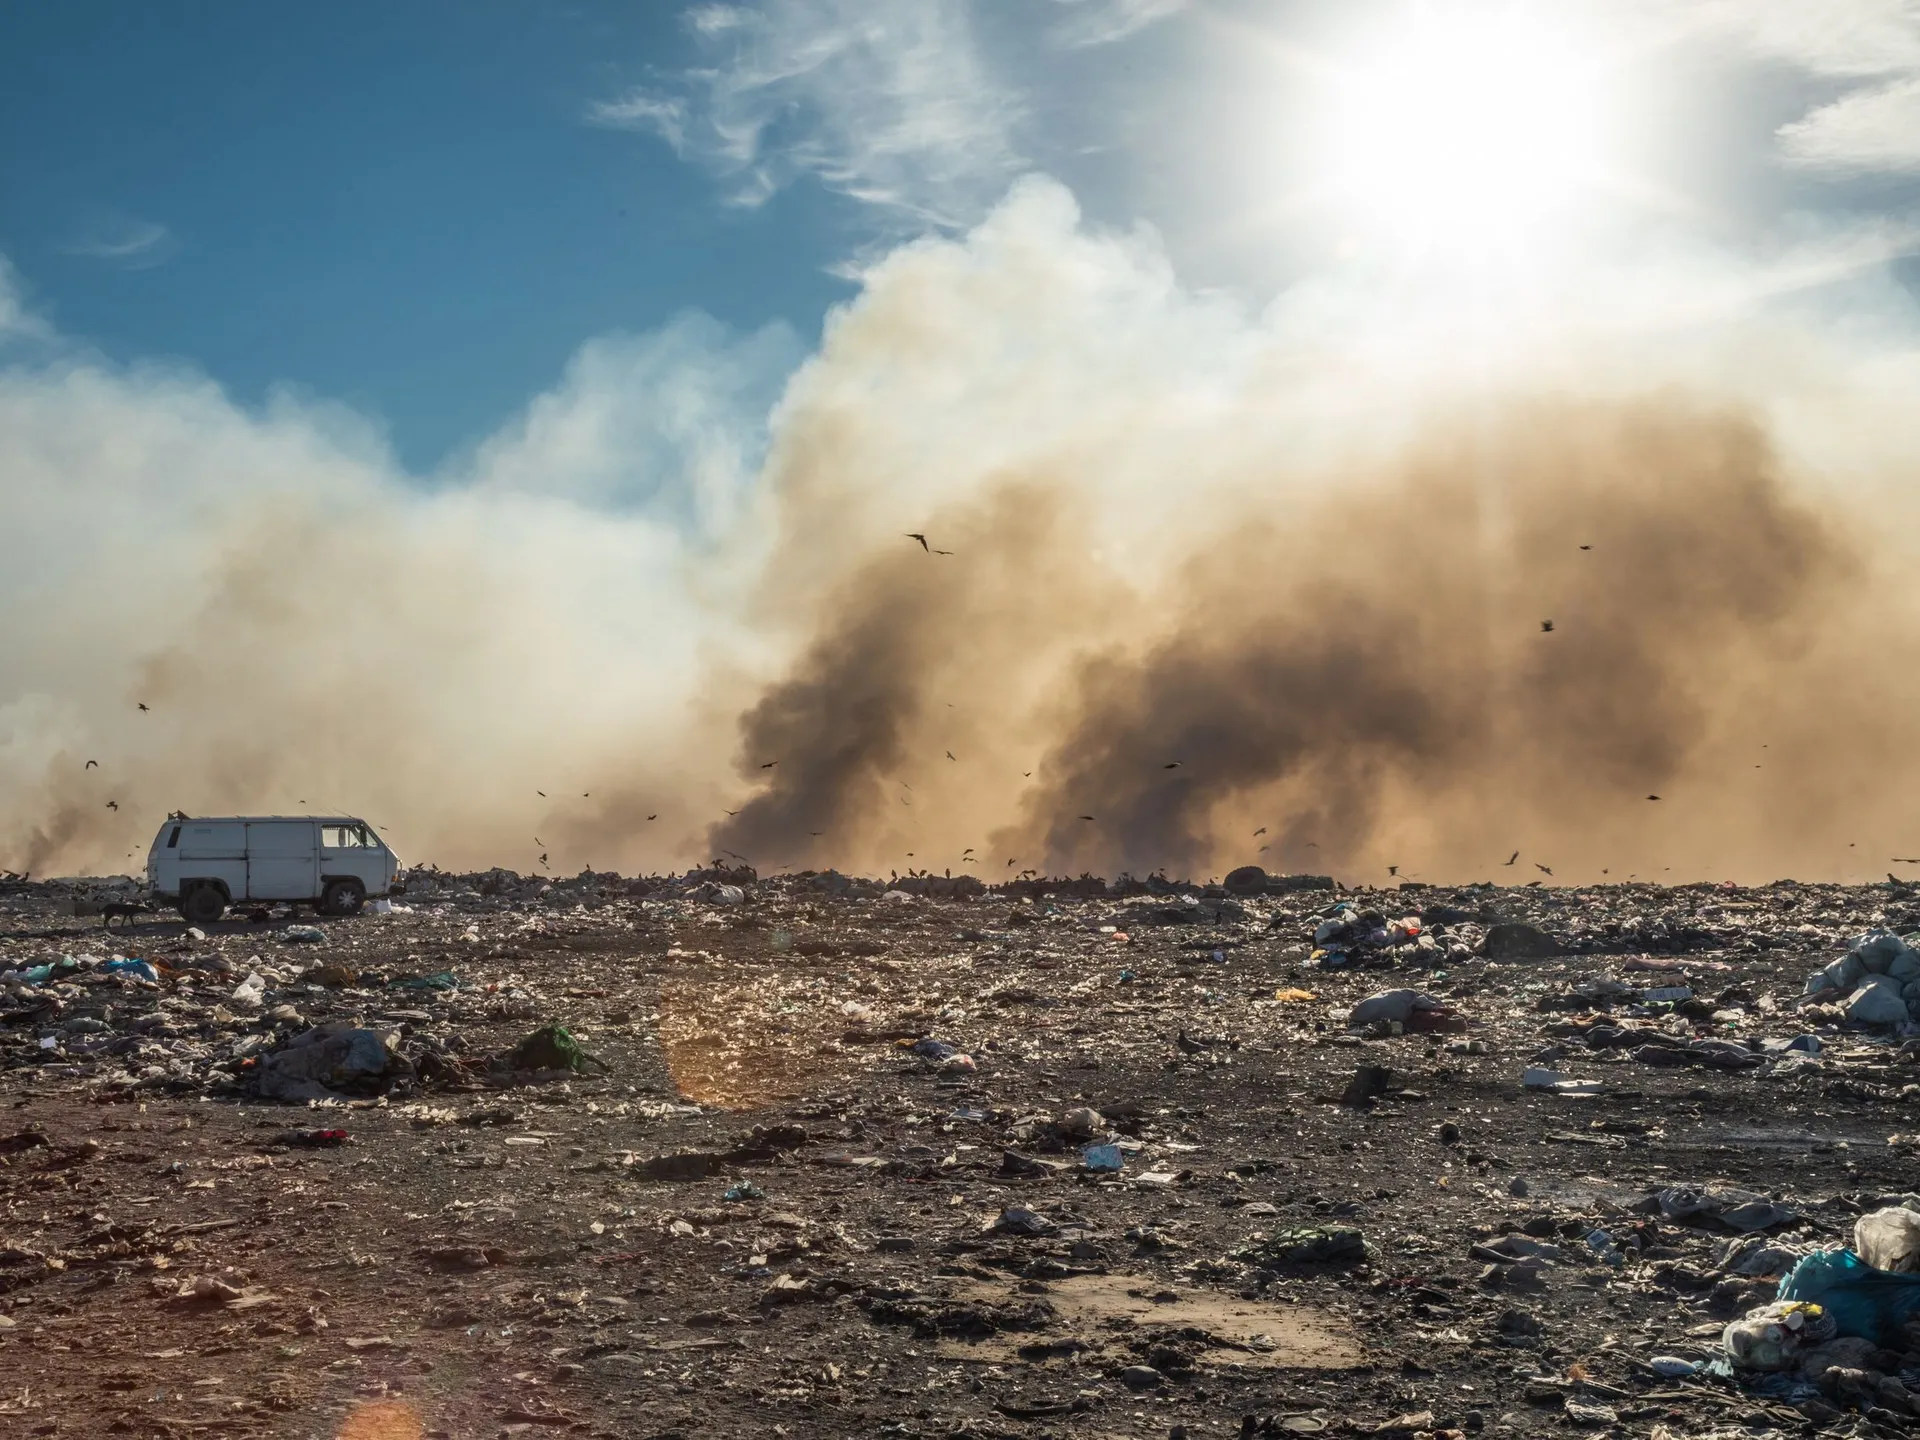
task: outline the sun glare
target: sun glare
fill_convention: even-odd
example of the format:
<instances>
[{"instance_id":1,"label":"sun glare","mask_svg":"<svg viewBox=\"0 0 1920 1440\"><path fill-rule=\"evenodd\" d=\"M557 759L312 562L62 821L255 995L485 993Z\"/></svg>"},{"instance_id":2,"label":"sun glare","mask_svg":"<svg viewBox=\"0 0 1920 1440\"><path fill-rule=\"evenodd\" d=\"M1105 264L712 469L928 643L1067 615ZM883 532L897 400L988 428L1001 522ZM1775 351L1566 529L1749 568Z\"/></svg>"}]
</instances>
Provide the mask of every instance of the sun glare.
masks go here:
<instances>
[{"instance_id":1,"label":"sun glare","mask_svg":"<svg viewBox=\"0 0 1920 1440\"><path fill-rule=\"evenodd\" d=\"M1596 69L1579 53L1573 36L1556 33L1524 13L1453 10L1425 12L1337 78L1323 148L1325 179L1347 222L1367 234L1418 250L1471 256L1524 255L1567 225L1598 179L1602 158L1602 99Z\"/></svg>"}]
</instances>

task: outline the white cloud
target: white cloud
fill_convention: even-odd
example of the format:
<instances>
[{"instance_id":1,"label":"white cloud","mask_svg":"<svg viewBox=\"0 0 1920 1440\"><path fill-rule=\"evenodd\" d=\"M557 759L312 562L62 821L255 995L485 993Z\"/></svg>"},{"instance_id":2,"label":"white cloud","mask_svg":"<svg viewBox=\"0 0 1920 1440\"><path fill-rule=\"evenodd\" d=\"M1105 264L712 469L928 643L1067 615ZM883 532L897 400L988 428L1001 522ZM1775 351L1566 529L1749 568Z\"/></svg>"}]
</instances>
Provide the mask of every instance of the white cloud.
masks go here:
<instances>
[{"instance_id":1,"label":"white cloud","mask_svg":"<svg viewBox=\"0 0 1920 1440\"><path fill-rule=\"evenodd\" d=\"M686 154L686 131L687 106L680 100L637 91L615 100L594 102L587 111L588 122L607 128L650 130L659 134L677 153Z\"/></svg>"},{"instance_id":2,"label":"white cloud","mask_svg":"<svg viewBox=\"0 0 1920 1440\"><path fill-rule=\"evenodd\" d=\"M1074 49L1117 42L1189 8L1192 0L1055 0L1059 4L1070 7L1069 13L1052 28L1054 42Z\"/></svg>"},{"instance_id":3,"label":"white cloud","mask_svg":"<svg viewBox=\"0 0 1920 1440\"><path fill-rule=\"evenodd\" d=\"M1920 72L1913 76L1885 86L1858 89L1786 126L1779 133L1786 156L1796 164L1842 172L1920 172Z\"/></svg>"},{"instance_id":4,"label":"white cloud","mask_svg":"<svg viewBox=\"0 0 1920 1440\"><path fill-rule=\"evenodd\" d=\"M557 387L533 399L519 419L482 444L457 470L486 491L560 497L603 511L647 514L704 541L725 536L739 519L766 451L768 417L786 380L804 358L804 347L790 328L780 323L738 339L705 313L689 312L647 335L598 337L580 347Z\"/></svg>"},{"instance_id":5,"label":"white cloud","mask_svg":"<svg viewBox=\"0 0 1920 1440\"><path fill-rule=\"evenodd\" d=\"M0 255L0 344L12 340L45 339L49 332L44 322L26 306L15 269L4 255Z\"/></svg>"},{"instance_id":6,"label":"white cloud","mask_svg":"<svg viewBox=\"0 0 1920 1440\"><path fill-rule=\"evenodd\" d=\"M123 222L95 231L65 247L68 253L120 265L125 268L148 268L167 260L175 247L173 237L167 225L148 221Z\"/></svg>"},{"instance_id":7,"label":"white cloud","mask_svg":"<svg viewBox=\"0 0 1920 1440\"><path fill-rule=\"evenodd\" d=\"M765 0L760 6L703 5L686 12L687 23L711 62L588 108L588 122L651 130L726 180L733 203L754 206L802 176L811 176L830 188L920 223L954 224L978 214L1022 164L1010 137L1021 110L1013 95L990 74L980 52L964 0Z\"/></svg>"},{"instance_id":8,"label":"white cloud","mask_svg":"<svg viewBox=\"0 0 1920 1440\"><path fill-rule=\"evenodd\" d=\"M1778 131L1784 159L1798 167L1843 176L1879 172L1920 172L1920 0L1734 0L1639 0L1623 13L1656 35L1718 43L1733 41L1758 58L1785 63L1843 87L1840 97L1818 106Z\"/></svg>"},{"instance_id":9,"label":"white cloud","mask_svg":"<svg viewBox=\"0 0 1920 1440\"><path fill-rule=\"evenodd\" d=\"M560 382L490 441L425 485L399 468L374 424L347 407L281 393L259 408L239 406L201 373L181 365L118 366L69 344L21 303L0 256L0 328L49 339L0 359L0 613L34 621L0 626L0 865L122 870L167 809L296 811L301 800L371 813L408 857L535 866L527 837L552 839L556 861L665 865L712 812L707 751L728 737L694 722L704 668L738 649L727 618L740 571L727 542L749 548L756 521L748 494L774 403L800 342L777 326L743 338L695 314L648 335L602 338L583 347ZM565 845L590 810L538 799L614 787L618 779L651 794L661 821L614 844Z\"/></svg>"}]
</instances>

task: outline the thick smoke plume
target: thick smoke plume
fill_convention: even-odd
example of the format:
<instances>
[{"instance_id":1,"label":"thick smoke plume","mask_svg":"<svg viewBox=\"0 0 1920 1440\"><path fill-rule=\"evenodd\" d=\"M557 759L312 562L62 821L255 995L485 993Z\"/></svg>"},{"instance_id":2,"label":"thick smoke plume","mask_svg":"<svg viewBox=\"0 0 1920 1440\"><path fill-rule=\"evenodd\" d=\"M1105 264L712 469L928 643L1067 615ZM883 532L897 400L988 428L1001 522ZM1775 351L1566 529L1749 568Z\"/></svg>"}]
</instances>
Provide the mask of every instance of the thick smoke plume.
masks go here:
<instances>
[{"instance_id":1,"label":"thick smoke plume","mask_svg":"<svg viewBox=\"0 0 1920 1440\"><path fill-rule=\"evenodd\" d=\"M401 474L363 421L288 399L249 414L191 375L113 369L82 355L17 358L0 378L0 866L46 872L129 868L165 812L352 810L386 826L404 857L461 866L666 868L725 853L779 868L1210 875L1247 861L1362 880L1561 879L1875 877L1920 844L1908 821L1920 784L1905 729L1920 683L1902 523L1914 346L1770 304L1769 276L1730 272L1698 307L1657 304L1664 329L1630 319L1699 268L1676 264L1629 295L1601 276L1548 327L1518 326L1459 364L1460 318L1437 299L1306 285L1263 315L1181 289L1151 237L1089 234L1058 186L1029 181L969 237L908 245L876 264L808 359L788 376L781 344L689 330L591 346L551 396L429 483Z\"/></svg>"},{"instance_id":2,"label":"thick smoke plume","mask_svg":"<svg viewBox=\"0 0 1920 1440\"><path fill-rule=\"evenodd\" d=\"M972 845L976 871L1219 873L1247 860L1388 880L1389 871L1454 880L1499 875L1510 852L1577 877L1831 868L1853 834L1883 838L1917 777L1904 755L1904 705L1837 702L1862 661L1912 657L1911 630L1888 624L1852 540L1794 496L1753 421L1666 397L1638 402L1515 402L1423 441L1405 458L1308 498L1275 497L1212 517L1167 582L1129 608L1087 603L1059 573L1066 503L1029 482L949 527L959 554L938 566L916 553L877 561L851 583L795 671L746 716L746 754L782 757L764 792L717 833L723 850L815 864L850 854L874 866L916 850L918 863L944 869ZM1047 656L1042 687L1019 664L1027 645Z\"/></svg>"}]
</instances>

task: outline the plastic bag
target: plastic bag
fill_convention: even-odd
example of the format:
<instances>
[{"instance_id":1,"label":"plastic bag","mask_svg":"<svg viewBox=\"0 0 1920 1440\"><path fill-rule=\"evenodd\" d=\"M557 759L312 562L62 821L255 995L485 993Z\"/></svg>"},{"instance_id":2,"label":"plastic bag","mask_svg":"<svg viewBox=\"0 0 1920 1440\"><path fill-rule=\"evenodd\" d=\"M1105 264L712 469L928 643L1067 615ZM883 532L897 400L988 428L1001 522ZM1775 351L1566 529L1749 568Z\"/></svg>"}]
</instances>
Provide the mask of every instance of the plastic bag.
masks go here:
<instances>
[{"instance_id":1,"label":"plastic bag","mask_svg":"<svg viewBox=\"0 0 1920 1440\"><path fill-rule=\"evenodd\" d=\"M1839 1335L1860 1337L1887 1348L1906 1349L1904 1326L1920 1314L1920 1275L1878 1271L1849 1250L1825 1250L1806 1255L1782 1280L1778 1292L1779 1300L1817 1303L1832 1317Z\"/></svg>"}]
</instances>

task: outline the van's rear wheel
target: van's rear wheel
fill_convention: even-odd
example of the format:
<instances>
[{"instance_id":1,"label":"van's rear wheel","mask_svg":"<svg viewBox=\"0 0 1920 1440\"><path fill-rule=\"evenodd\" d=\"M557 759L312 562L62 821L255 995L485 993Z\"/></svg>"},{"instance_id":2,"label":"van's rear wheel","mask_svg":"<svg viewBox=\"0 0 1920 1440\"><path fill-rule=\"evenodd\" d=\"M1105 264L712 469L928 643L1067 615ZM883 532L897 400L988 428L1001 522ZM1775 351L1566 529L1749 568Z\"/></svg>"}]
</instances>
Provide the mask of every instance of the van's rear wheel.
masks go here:
<instances>
[{"instance_id":1,"label":"van's rear wheel","mask_svg":"<svg viewBox=\"0 0 1920 1440\"><path fill-rule=\"evenodd\" d=\"M326 914L341 917L351 916L359 913L365 898L365 892L363 884L355 879L330 881L323 892L320 908Z\"/></svg>"},{"instance_id":2,"label":"van's rear wheel","mask_svg":"<svg viewBox=\"0 0 1920 1440\"><path fill-rule=\"evenodd\" d=\"M221 920L226 912L227 904L225 897L215 886L202 884L189 891L181 903L182 914L189 923L197 925L211 925Z\"/></svg>"}]
</instances>

